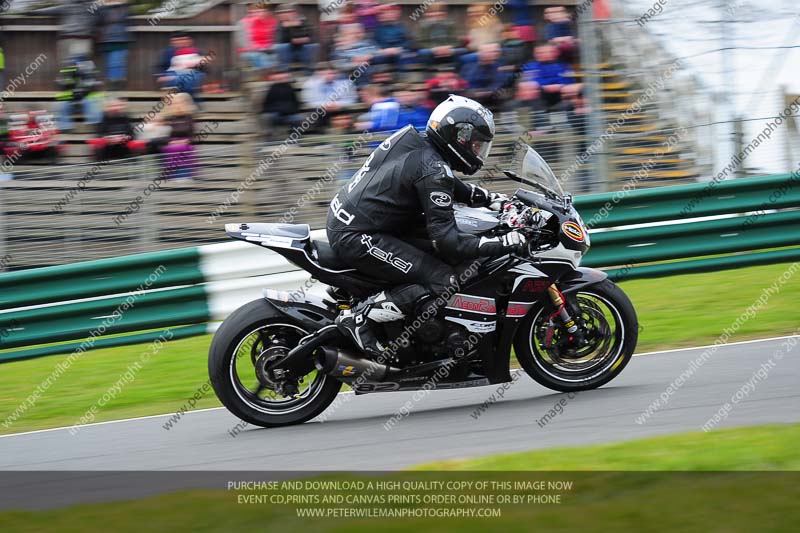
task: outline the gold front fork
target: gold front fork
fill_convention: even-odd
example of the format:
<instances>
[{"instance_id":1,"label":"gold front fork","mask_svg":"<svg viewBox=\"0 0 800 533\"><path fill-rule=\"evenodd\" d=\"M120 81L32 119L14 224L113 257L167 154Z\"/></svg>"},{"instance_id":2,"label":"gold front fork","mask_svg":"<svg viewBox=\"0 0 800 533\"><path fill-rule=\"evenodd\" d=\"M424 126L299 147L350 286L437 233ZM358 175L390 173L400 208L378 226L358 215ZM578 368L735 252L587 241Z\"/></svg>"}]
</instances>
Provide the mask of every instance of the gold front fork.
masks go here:
<instances>
[{"instance_id":1,"label":"gold front fork","mask_svg":"<svg viewBox=\"0 0 800 533\"><path fill-rule=\"evenodd\" d=\"M553 283L548 289L548 293L553 304L559 311L558 315L564 326L570 334L574 334L578 329L575 322L566 310L566 304L563 298L563 296Z\"/></svg>"}]
</instances>

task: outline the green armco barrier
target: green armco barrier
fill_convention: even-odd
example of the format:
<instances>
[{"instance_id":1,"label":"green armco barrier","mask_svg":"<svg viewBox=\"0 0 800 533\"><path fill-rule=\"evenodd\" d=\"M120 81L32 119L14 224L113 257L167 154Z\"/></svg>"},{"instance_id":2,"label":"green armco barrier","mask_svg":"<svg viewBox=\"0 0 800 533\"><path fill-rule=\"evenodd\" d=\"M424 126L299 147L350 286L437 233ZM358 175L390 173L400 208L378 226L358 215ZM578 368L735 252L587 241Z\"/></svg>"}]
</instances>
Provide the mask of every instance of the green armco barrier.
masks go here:
<instances>
[{"instance_id":1,"label":"green armco barrier","mask_svg":"<svg viewBox=\"0 0 800 533\"><path fill-rule=\"evenodd\" d=\"M575 199L575 204L587 224L593 229L654 222L754 211L761 209L769 210L800 206L800 174L745 178L720 182L713 185L705 183L580 196ZM605 207L608 213L604 216L601 210Z\"/></svg>"},{"instance_id":2,"label":"green armco barrier","mask_svg":"<svg viewBox=\"0 0 800 533\"><path fill-rule=\"evenodd\" d=\"M754 266L795 262L800 260L800 248L777 250L702 259L611 269L604 269L614 282L638 279L655 278L716 271Z\"/></svg>"},{"instance_id":3,"label":"green armco barrier","mask_svg":"<svg viewBox=\"0 0 800 533\"><path fill-rule=\"evenodd\" d=\"M259 276L275 273L283 277L291 268L282 264L260 271L265 251L256 247L234 248L237 252L231 256L229 245L189 248L10 273L0 274L0 362L71 352L81 346L80 341L93 337L92 347L115 346L153 340L170 327L176 337L204 334L210 321L219 319L248 298L258 298ZM585 267L605 268L613 280L662 277L800 260L800 208L800 186L800 173L630 191L578 197L574 203L592 230L592 247L582 263ZM684 220L704 217L714 217L688 222ZM129 309L121 309L127 300Z\"/></svg>"},{"instance_id":4,"label":"green armco barrier","mask_svg":"<svg viewBox=\"0 0 800 533\"><path fill-rule=\"evenodd\" d=\"M684 259L735 252L752 251L791 246L800 244L800 211L790 211L764 215L757 219L752 219L752 224L745 227L746 217L736 217L682 224L673 224L633 229L626 229L592 234L592 247L582 262L583 266L596 267L616 266L677 259Z\"/></svg>"},{"instance_id":5,"label":"green armco barrier","mask_svg":"<svg viewBox=\"0 0 800 533\"><path fill-rule=\"evenodd\" d=\"M90 347L94 349L114 347L151 342L159 338L167 338L171 340L191 337L205 334L209 331L206 324L171 327L165 329L112 337L97 337ZM72 353L80 348L84 341L80 341L25 349L0 353L0 363L46 356Z\"/></svg>"},{"instance_id":6,"label":"green armco barrier","mask_svg":"<svg viewBox=\"0 0 800 533\"><path fill-rule=\"evenodd\" d=\"M0 328L7 331L0 347L4 349L83 339L95 331L100 335L110 335L178 325L204 324L211 320L203 286L195 286L144 293L134 297L121 296L18 311L0 315ZM127 300L129 306L126 310L123 306ZM113 316L116 311L119 317Z\"/></svg>"},{"instance_id":7,"label":"green armco barrier","mask_svg":"<svg viewBox=\"0 0 800 533\"><path fill-rule=\"evenodd\" d=\"M203 283L203 276L200 270L197 248L188 248L107 259L0 274L0 310L11 309L26 306L131 292L140 287L158 269L165 268L149 286L151 289Z\"/></svg>"}]
</instances>

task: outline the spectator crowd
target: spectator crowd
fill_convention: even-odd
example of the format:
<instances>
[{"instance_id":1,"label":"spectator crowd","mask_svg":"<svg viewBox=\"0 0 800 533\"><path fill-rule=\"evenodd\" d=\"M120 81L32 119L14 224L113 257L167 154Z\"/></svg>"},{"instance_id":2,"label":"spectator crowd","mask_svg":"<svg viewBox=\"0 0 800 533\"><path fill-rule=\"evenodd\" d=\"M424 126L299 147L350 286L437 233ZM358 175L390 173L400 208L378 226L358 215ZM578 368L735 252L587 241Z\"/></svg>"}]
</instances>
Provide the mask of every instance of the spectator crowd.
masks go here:
<instances>
[{"instance_id":1,"label":"spectator crowd","mask_svg":"<svg viewBox=\"0 0 800 533\"><path fill-rule=\"evenodd\" d=\"M319 23L311 24L300 7L286 3L254 2L247 5L247 13L237 24L236 41L243 84L259 87L261 128L267 138L283 139L287 130L307 124L313 132L389 132L409 124L424 130L430 111L452 93L472 97L496 112L513 112L522 129L532 136L546 134L567 124L582 133L588 109L575 75L579 53L572 13L560 5L536 9L526 0L508 0L492 4L469 3L464 24L456 23L455 9L444 2L425 2L405 15L401 6L374 0L319 0ZM129 6L125 0L74 0L31 12L59 16L58 59L61 65L56 123L60 132L72 131L76 115L97 128L98 136L90 141L98 161L151 152L192 162L193 116L203 105L200 98L208 61L189 33L175 32L153 66L153 84L178 96L169 100L169 105L144 127L134 129L124 100L103 92L125 88L131 40ZM103 57L104 72L100 73L93 60ZM308 116L313 110L318 118L309 125ZM178 172L179 177L191 177L191 172ZM544 21L534 19L542 12Z\"/></svg>"},{"instance_id":2,"label":"spectator crowd","mask_svg":"<svg viewBox=\"0 0 800 533\"><path fill-rule=\"evenodd\" d=\"M584 127L584 116L588 111L574 74L578 57L578 42L571 13L563 6L545 7L540 25L534 18L536 11L527 0L509 0L502 4L472 4L468 6L463 27L454 20L454 8L445 2L423 3L408 16L399 5L368 0L319 0L320 22L314 29L298 7L289 4L251 3L238 26L238 42L241 64L249 80L268 82L261 105L262 128L268 137L284 138L286 130L307 122L310 111L325 110L311 127L316 131L391 131L409 124L424 130L429 112L452 92L472 97L497 112L512 111L531 135L546 134L559 125L553 111L577 129Z\"/></svg>"},{"instance_id":3,"label":"spectator crowd","mask_svg":"<svg viewBox=\"0 0 800 533\"><path fill-rule=\"evenodd\" d=\"M171 35L168 44L153 65L153 83L166 93L165 104L151 120L134 127L142 118L135 119L127 110L127 102L116 94L127 86L129 49L134 37L129 29L131 13L127 0L69 0L22 14L55 16L59 26L57 49L58 71L55 116L45 129L42 125L42 111L32 109L24 115L7 117L0 102L0 139L5 154L20 155L24 146L26 155L34 153L29 149L31 142L15 142L14 137L45 139L57 149L40 152L58 155L56 133L68 133L74 130L76 119L92 128L96 136L87 140L98 162L144 154L163 154L172 179L191 177L194 160L194 117L209 58L201 55L192 38L187 32L177 32ZM103 72L96 67L97 59L102 59Z\"/></svg>"}]
</instances>

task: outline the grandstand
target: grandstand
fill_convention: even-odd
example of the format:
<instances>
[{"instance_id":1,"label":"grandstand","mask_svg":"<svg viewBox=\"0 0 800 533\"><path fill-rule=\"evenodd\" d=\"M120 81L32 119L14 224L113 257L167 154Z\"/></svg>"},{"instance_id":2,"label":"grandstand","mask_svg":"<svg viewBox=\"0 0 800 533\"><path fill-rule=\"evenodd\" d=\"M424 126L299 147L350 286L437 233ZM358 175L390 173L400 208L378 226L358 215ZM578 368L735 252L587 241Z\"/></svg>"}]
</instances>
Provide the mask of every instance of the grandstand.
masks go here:
<instances>
[{"instance_id":1,"label":"grandstand","mask_svg":"<svg viewBox=\"0 0 800 533\"><path fill-rule=\"evenodd\" d=\"M268 72L255 71L237 52L241 21L248 7L238 2L213 1L202 10L162 16L152 25L152 13L132 16L130 27L135 39L131 46L127 86L106 93L126 100L131 120L144 116L165 96L155 82L152 64L177 30L192 36L199 49L217 54L205 73L201 110L194 116L195 130L207 132L197 142L192 180L160 180L165 158L157 153L97 163L87 141L98 135L93 126L78 123L74 130L61 134L62 156L58 166L45 161L15 161L9 179L0 183L0 254L15 258L8 268L26 268L223 241L223 222L245 218L302 222L321 227L330 196L387 132L371 131L368 143L354 126L315 128L288 145L282 133L267 137L258 111L272 82ZM703 132L696 131L667 146L677 130L699 118L673 104L672 97L677 90L700 93L700 89L673 75L655 91L651 90L667 58L660 50L653 66L634 52L633 37L618 39L619 24L574 20L577 1L563 1L571 17L567 24L582 52L586 40L600 51L589 62L574 54L568 65L592 115L589 121L574 124L576 104L531 112L516 99L533 46L548 43L551 2L535 1L508 1L494 16L509 26L521 25L520 13L528 17L530 28L515 34L528 54L506 71L510 84L488 92L495 107L499 133L493 154L494 166L473 179L486 181L497 175L515 140L523 136L538 148L573 192L617 190L629 183L642 187L695 181L708 167L707 149L700 140ZM57 18L14 13L2 18L8 72L23 71L38 52L56 58ZM3 103L7 114L35 108L57 113L57 61L45 61L22 87L6 92ZM416 90L446 67L426 63L418 53L398 68L385 66L373 72L370 86L380 82L394 90ZM459 29L468 27L472 2L448 2L448 16ZM360 99L340 111L356 122L370 110L362 89ZM402 0L402 23L416 31L419 3ZM317 2L295 2L313 28L321 28ZM119 224L120 216L154 179L160 185ZM335 57L332 42L322 42L321 58ZM292 75L298 87L309 78L309 73L297 70ZM509 193L514 187L509 182L494 182L489 186ZM593 155L575 170L575 161L587 151ZM612 132L596 147L594 142L614 124ZM466 48L464 62L480 60ZM315 109L306 102L300 111L305 116ZM639 33L646 40L646 31L626 28L626 34ZM102 57L96 58L100 72L104 67ZM456 70L465 73L463 65L456 62Z\"/></svg>"}]
</instances>

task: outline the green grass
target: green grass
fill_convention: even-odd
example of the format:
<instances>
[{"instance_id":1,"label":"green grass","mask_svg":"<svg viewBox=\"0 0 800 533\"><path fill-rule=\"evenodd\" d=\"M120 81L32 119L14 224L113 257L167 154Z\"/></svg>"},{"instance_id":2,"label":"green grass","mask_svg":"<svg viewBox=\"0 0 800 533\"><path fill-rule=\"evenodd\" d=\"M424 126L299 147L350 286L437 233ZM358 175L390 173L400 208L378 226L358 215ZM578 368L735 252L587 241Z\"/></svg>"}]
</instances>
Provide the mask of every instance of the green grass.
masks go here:
<instances>
[{"instance_id":1,"label":"green grass","mask_svg":"<svg viewBox=\"0 0 800 533\"><path fill-rule=\"evenodd\" d=\"M749 470L753 471L782 470L800 471L800 449L796 446L800 436L800 424L727 429L709 432L690 433L643 439L635 441L585 447L567 447L475 458L443 461L419 466L418 470L517 471L531 470L566 471L614 471L625 470L648 471L710 471Z\"/></svg>"},{"instance_id":2,"label":"green grass","mask_svg":"<svg viewBox=\"0 0 800 533\"><path fill-rule=\"evenodd\" d=\"M641 328L638 352L662 349L713 344L725 328L731 327L740 315L759 298L764 290L774 284L790 265L778 264L712 273L696 274L678 277L624 282L620 284L635 305ZM732 340L746 340L799 333L800 313L796 304L800 299L800 278L800 273L796 273L768 301L755 317L749 320L737 331Z\"/></svg>"},{"instance_id":3,"label":"green grass","mask_svg":"<svg viewBox=\"0 0 800 533\"><path fill-rule=\"evenodd\" d=\"M130 364L151 348L149 344L95 350L87 352L56 380L29 410L8 429L1 424L32 392L44 380L49 376L59 362L66 360L67 356L54 356L0 365L2 384L0 388L0 433L4 434L38 429L73 425L125 374ZM95 422L130 417L176 412L208 380L207 358L211 335L187 339L170 341L135 373L133 381L123 385L121 391L105 405L100 407ZM218 402L212 391L196 403L196 409L218 406Z\"/></svg>"},{"instance_id":4,"label":"green grass","mask_svg":"<svg viewBox=\"0 0 800 533\"><path fill-rule=\"evenodd\" d=\"M788 265L773 265L738 270L661 279L632 281L621 284L636 307L642 329L639 339L639 352L661 349L710 344L785 271ZM171 341L137 373L134 381L125 385L121 392L98 412L95 421L176 412L207 379L206 361L210 335L188 339ZM51 386L36 403L8 428L0 424L0 434L75 424L121 376L132 362L148 349L148 344L128 347L102 349L88 352ZM800 283L789 280L754 318L746 321L730 341L797 333L799 315L795 303L800 300ZM66 359L65 355L10 363L0 365L0 423L4 421L53 370L58 363ZM194 408L200 409L219 405L212 393L201 399Z\"/></svg>"},{"instance_id":5,"label":"green grass","mask_svg":"<svg viewBox=\"0 0 800 533\"><path fill-rule=\"evenodd\" d=\"M83 505L47 511L0 513L3 531L22 532L58 531L62 533L99 531L138 532L142 530L207 532L247 530L335 532L392 531L526 532L531 531L606 531L747 532L756 531L795 532L800 515L800 485L794 472L722 472L721 468L770 470L800 467L796 450L800 425L728 429L709 435L688 434L627 442L612 446L568 448L425 465L418 471L383 474L329 474L326 479L373 481L541 481L572 482L570 490L509 490L505 494L561 494L561 503L540 504L444 505L448 508L499 507L502 516L491 518L468 517L380 519L334 518L319 519L299 518L294 509L334 507L330 505L237 504L237 491L199 490L164 494L133 501ZM339 505L346 508L372 507L394 509L414 507L439 508L433 504L399 505L388 503L373 505ZM416 494L416 490L387 491L379 490L325 491L342 494ZM501 494L500 489L474 489L456 492L443 489L443 494ZM636 472L643 467L676 467L697 472ZM556 472L508 472L512 469L537 470L545 466L561 470ZM305 491L256 491L256 494L309 494ZM269 480L269 475L255 472L246 479ZM441 472L450 468L479 469L471 472ZM567 472L572 469L595 468L593 472Z\"/></svg>"}]
</instances>

